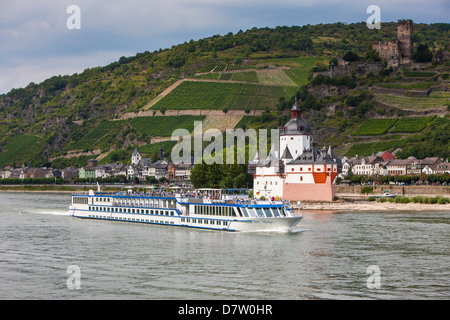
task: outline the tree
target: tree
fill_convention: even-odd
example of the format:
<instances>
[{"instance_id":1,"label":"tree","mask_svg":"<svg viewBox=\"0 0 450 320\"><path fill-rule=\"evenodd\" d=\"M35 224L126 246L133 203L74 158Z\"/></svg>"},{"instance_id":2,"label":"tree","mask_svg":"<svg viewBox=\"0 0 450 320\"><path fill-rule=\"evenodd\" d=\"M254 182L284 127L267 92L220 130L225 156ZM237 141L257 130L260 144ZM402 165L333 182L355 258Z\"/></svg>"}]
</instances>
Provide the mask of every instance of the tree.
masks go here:
<instances>
[{"instance_id":1,"label":"tree","mask_svg":"<svg viewBox=\"0 0 450 320\"><path fill-rule=\"evenodd\" d=\"M344 54L343 59L344 60L348 62L358 61L360 58L357 54L351 51L348 51L348 52Z\"/></svg>"},{"instance_id":2,"label":"tree","mask_svg":"<svg viewBox=\"0 0 450 320\"><path fill-rule=\"evenodd\" d=\"M380 61L382 60L380 56L378 51L373 49L367 50L364 58L365 61Z\"/></svg>"},{"instance_id":3,"label":"tree","mask_svg":"<svg viewBox=\"0 0 450 320\"><path fill-rule=\"evenodd\" d=\"M417 49L415 56L415 60L418 62L431 62L433 56L432 53L427 45L420 44Z\"/></svg>"},{"instance_id":4,"label":"tree","mask_svg":"<svg viewBox=\"0 0 450 320\"><path fill-rule=\"evenodd\" d=\"M203 160L201 164L196 164L192 170L191 171L190 180L193 186L198 189L199 188L206 187L208 186L208 182L206 174L207 170L207 166L205 162Z\"/></svg>"}]
</instances>

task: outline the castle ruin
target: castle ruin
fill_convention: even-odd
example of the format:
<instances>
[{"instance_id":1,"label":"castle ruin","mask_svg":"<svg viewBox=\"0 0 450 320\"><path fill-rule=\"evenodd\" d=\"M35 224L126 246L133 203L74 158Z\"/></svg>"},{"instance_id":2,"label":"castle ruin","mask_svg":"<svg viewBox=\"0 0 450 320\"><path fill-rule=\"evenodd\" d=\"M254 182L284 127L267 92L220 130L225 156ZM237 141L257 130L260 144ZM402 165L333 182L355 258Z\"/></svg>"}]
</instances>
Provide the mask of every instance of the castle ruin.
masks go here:
<instances>
[{"instance_id":1,"label":"castle ruin","mask_svg":"<svg viewBox=\"0 0 450 320\"><path fill-rule=\"evenodd\" d=\"M413 21L408 19L409 20L398 20L397 39L396 41L383 41L372 44L372 49L377 50L379 53L382 59L387 61L389 66L398 66L402 64L407 64L412 62L414 54L413 37Z\"/></svg>"}]
</instances>

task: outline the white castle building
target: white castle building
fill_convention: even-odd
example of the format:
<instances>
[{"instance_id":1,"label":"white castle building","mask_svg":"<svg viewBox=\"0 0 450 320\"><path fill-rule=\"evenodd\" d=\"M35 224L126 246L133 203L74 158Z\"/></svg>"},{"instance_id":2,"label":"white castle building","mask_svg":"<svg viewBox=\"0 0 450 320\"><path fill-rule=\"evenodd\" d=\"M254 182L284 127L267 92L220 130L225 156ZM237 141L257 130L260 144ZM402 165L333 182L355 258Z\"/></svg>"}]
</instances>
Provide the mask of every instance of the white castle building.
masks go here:
<instances>
[{"instance_id":1,"label":"white castle building","mask_svg":"<svg viewBox=\"0 0 450 320\"><path fill-rule=\"evenodd\" d=\"M338 162L330 146L328 150L324 147L322 151L318 149L312 135L310 126L301 119L301 111L296 101L291 110L291 120L280 129L279 140L280 150L276 150L273 144L267 159L261 159L258 151L254 160L249 162L249 172L253 174L254 180L254 196L258 198L263 197L270 199L275 198L292 201L333 201L335 194L335 180L338 174Z\"/></svg>"}]
</instances>

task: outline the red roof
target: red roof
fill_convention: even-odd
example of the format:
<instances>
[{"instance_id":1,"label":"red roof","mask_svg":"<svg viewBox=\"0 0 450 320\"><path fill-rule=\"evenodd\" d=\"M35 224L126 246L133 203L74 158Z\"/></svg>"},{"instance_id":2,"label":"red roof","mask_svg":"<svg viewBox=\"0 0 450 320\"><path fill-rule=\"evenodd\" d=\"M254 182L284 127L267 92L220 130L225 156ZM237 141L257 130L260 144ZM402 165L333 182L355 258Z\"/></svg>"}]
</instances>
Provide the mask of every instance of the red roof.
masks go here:
<instances>
[{"instance_id":1,"label":"red roof","mask_svg":"<svg viewBox=\"0 0 450 320\"><path fill-rule=\"evenodd\" d=\"M392 160L396 158L388 151L385 151L381 157L382 159L387 160Z\"/></svg>"}]
</instances>

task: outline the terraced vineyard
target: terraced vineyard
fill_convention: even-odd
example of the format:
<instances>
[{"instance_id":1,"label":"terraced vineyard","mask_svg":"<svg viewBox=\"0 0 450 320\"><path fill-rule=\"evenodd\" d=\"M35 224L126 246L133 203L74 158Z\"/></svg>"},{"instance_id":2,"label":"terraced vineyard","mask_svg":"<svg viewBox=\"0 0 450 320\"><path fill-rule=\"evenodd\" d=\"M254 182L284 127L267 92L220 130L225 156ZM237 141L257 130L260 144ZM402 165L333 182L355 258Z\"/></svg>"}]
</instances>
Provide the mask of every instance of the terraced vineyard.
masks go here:
<instances>
[{"instance_id":1,"label":"terraced vineyard","mask_svg":"<svg viewBox=\"0 0 450 320\"><path fill-rule=\"evenodd\" d=\"M131 123L139 132L147 135L151 137L156 136L166 137L170 137L175 129L187 129L190 133L194 128L194 121L203 121L206 116L180 115L182 116L166 116L144 117L137 117L132 119Z\"/></svg>"},{"instance_id":2,"label":"terraced vineyard","mask_svg":"<svg viewBox=\"0 0 450 320\"><path fill-rule=\"evenodd\" d=\"M92 150L107 145L114 144L117 136L124 125L126 121L122 120L116 121L104 121L99 124L96 128L89 132L81 139L71 144L66 147L67 150Z\"/></svg>"},{"instance_id":3,"label":"terraced vineyard","mask_svg":"<svg viewBox=\"0 0 450 320\"><path fill-rule=\"evenodd\" d=\"M294 81L297 85L302 86L300 85L305 85L309 82L308 77L309 74L307 70L297 69L290 69L288 70L284 70L288 77L290 77L292 81Z\"/></svg>"},{"instance_id":4,"label":"terraced vineyard","mask_svg":"<svg viewBox=\"0 0 450 320\"><path fill-rule=\"evenodd\" d=\"M381 103L392 106L404 109L423 110L421 109L434 108L445 109L450 100L450 92L439 91L435 91L426 97L421 97L423 96L416 97L400 96L388 94L376 94L376 100Z\"/></svg>"},{"instance_id":5,"label":"terraced vineyard","mask_svg":"<svg viewBox=\"0 0 450 320\"><path fill-rule=\"evenodd\" d=\"M262 110L266 108L273 109L276 105L281 97L289 98L299 89L296 87L290 87L274 86L246 83L229 83L185 81L173 90L170 94L163 98L152 107L155 109L175 109L179 110L188 109L217 109L240 110L251 109Z\"/></svg>"},{"instance_id":6,"label":"terraced vineyard","mask_svg":"<svg viewBox=\"0 0 450 320\"><path fill-rule=\"evenodd\" d=\"M217 80L227 80L236 81L251 82L258 83L259 79L256 71L245 71L247 72L242 72L224 73L218 74Z\"/></svg>"},{"instance_id":7,"label":"terraced vineyard","mask_svg":"<svg viewBox=\"0 0 450 320\"><path fill-rule=\"evenodd\" d=\"M281 69L268 69L264 70L260 70L257 72L257 76L259 80L259 83L266 84L280 85L287 86L296 86L297 84Z\"/></svg>"},{"instance_id":8,"label":"terraced vineyard","mask_svg":"<svg viewBox=\"0 0 450 320\"><path fill-rule=\"evenodd\" d=\"M131 124L135 128L138 133L151 137L159 136L166 137L170 137L175 129L182 128L192 131L194 127L194 121L203 121L206 116L199 116L184 115L180 116L166 116L144 117L138 117L126 120L106 121L101 122L98 126L90 131L81 139L67 146L66 150L85 150L102 149L117 143L117 137L124 128L126 130L128 124Z\"/></svg>"},{"instance_id":9,"label":"terraced vineyard","mask_svg":"<svg viewBox=\"0 0 450 320\"><path fill-rule=\"evenodd\" d=\"M17 164L21 164L26 162L42 151L43 147L42 141L37 136L31 135L22 135L12 138L11 140L8 144L7 143L1 151L0 149L0 168L6 166L12 166L17 163Z\"/></svg>"},{"instance_id":10,"label":"terraced vineyard","mask_svg":"<svg viewBox=\"0 0 450 320\"><path fill-rule=\"evenodd\" d=\"M381 135L383 134L393 126L398 120L397 118L392 118L388 119L368 119L352 133L352 136L364 136Z\"/></svg>"},{"instance_id":11,"label":"terraced vineyard","mask_svg":"<svg viewBox=\"0 0 450 320\"><path fill-rule=\"evenodd\" d=\"M364 143L359 143L355 144L344 154L348 157L353 157L357 155L360 156L366 156L370 155L374 152L382 151L385 150L392 151L399 147L401 147L404 141L398 140L387 140L383 141Z\"/></svg>"},{"instance_id":12,"label":"terraced vineyard","mask_svg":"<svg viewBox=\"0 0 450 320\"><path fill-rule=\"evenodd\" d=\"M427 124L436 117L410 117L408 118L402 118L398 120L395 124L395 127L389 132L393 133L408 133L419 132L426 128Z\"/></svg>"}]
</instances>

